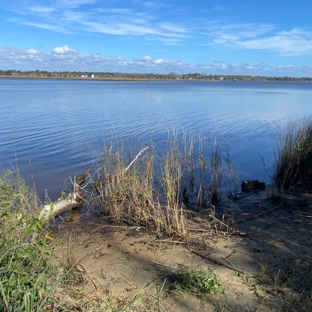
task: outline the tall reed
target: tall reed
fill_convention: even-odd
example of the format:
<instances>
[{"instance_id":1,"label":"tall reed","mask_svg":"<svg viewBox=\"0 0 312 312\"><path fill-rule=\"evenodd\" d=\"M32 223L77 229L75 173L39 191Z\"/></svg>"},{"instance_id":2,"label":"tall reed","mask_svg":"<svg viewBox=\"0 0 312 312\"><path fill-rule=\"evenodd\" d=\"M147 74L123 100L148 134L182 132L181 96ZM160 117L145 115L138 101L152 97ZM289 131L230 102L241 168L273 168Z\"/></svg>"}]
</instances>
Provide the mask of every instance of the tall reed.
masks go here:
<instances>
[{"instance_id":1,"label":"tall reed","mask_svg":"<svg viewBox=\"0 0 312 312\"><path fill-rule=\"evenodd\" d=\"M168 234L177 233L184 236L185 230L185 205L192 209L209 202L216 203L221 199L222 187L225 177L229 178L227 167L229 160L225 156L216 139L212 144L206 144L204 136L191 134L187 132L180 134L173 131L161 145L152 142L147 146L143 144L132 144L126 147L126 143L115 140L105 147L103 163L98 169L93 182L93 195L90 201L101 207L111 218L115 223L124 222L147 226L154 229L158 232ZM235 175L231 171L232 179Z\"/></svg>"},{"instance_id":2,"label":"tall reed","mask_svg":"<svg viewBox=\"0 0 312 312\"><path fill-rule=\"evenodd\" d=\"M179 234L183 234L184 230L184 217L183 208L181 204L181 200L182 170L182 155L180 151L178 139L179 139L178 135L175 132L172 137L167 141L167 146L165 147L165 151L161 165L162 174L161 177L161 184L163 188L164 194L165 203L163 212L165 217L164 221L166 229L170 230L169 231L169 235L175 228Z\"/></svg>"},{"instance_id":3,"label":"tall reed","mask_svg":"<svg viewBox=\"0 0 312 312\"><path fill-rule=\"evenodd\" d=\"M312 117L307 117L298 122L288 122L285 132L281 137L275 155L275 161L273 178L278 187L282 189L289 189L301 184L312 185Z\"/></svg>"}]
</instances>

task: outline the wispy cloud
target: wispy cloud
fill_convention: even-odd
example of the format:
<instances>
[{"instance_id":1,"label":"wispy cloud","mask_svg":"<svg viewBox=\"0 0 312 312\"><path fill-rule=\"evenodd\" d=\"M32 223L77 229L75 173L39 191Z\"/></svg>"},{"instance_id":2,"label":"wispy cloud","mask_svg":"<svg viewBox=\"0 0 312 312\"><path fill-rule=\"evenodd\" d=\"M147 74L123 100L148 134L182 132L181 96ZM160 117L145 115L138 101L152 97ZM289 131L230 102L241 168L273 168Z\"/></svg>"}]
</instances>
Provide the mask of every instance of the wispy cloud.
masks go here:
<instances>
[{"instance_id":1,"label":"wispy cloud","mask_svg":"<svg viewBox=\"0 0 312 312\"><path fill-rule=\"evenodd\" d=\"M94 4L102 1L100 0L56 0L55 3L55 4L57 7L66 8L76 8L83 5L87 5Z\"/></svg>"},{"instance_id":2,"label":"wispy cloud","mask_svg":"<svg viewBox=\"0 0 312 312\"><path fill-rule=\"evenodd\" d=\"M63 26L56 23L53 25L49 23L39 22L35 22L18 20L14 19L16 20L11 20L11 21L17 22L22 25L32 26L38 28L59 32L67 34L73 33L63 28Z\"/></svg>"},{"instance_id":3,"label":"wispy cloud","mask_svg":"<svg viewBox=\"0 0 312 312\"><path fill-rule=\"evenodd\" d=\"M169 1L137 0L54 0L52 5L42 4L42 0L12 0L5 5L8 11L7 17L9 21L19 24L66 34L97 35L101 34L115 36L120 40L127 39L137 39L144 43L159 43L172 46L183 45L190 47L201 46L211 46L224 48L230 51L234 49L245 51L252 50L267 51L280 56L295 56L312 54L312 32L301 28L281 29L272 23L238 20L236 16L231 16L231 12L235 5L217 5L203 11L210 17L191 14L188 6L171 5Z\"/></svg>"},{"instance_id":4,"label":"wispy cloud","mask_svg":"<svg viewBox=\"0 0 312 312\"><path fill-rule=\"evenodd\" d=\"M169 23L161 23L159 24L160 28L174 33L180 33L184 34L188 33L188 30L183 27L167 22Z\"/></svg>"},{"instance_id":5,"label":"wispy cloud","mask_svg":"<svg viewBox=\"0 0 312 312\"><path fill-rule=\"evenodd\" d=\"M55 8L51 7L43 6L34 6L32 7L28 7L28 11L38 13L49 13L55 11Z\"/></svg>"},{"instance_id":6,"label":"wispy cloud","mask_svg":"<svg viewBox=\"0 0 312 312\"><path fill-rule=\"evenodd\" d=\"M209 26L204 34L206 37L212 37L212 41L207 42L208 45L217 45L235 49L250 50L264 50L274 52L282 56L305 55L312 54L312 32L296 28L288 31L277 31L276 26L271 24L259 23L249 23L227 24L229 25L219 23L218 25Z\"/></svg>"},{"instance_id":7,"label":"wispy cloud","mask_svg":"<svg viewBox=\"0 0 312 312\"><path fill-rule=\"evenodd\" d=\"M99 0L58 0L52 8L48 6L21 6L17 9L11 10L14 14L9 21L21 24L63 33L98 33L121 36L146 37L145 39L163 42L163 38L174 38L171 40L166 40L166 44L175 44L189 36L189 32L181 22L162 22L162 15L153 14L155 8L161 7L155 2L147 2L133 1L141 6L138 8L134 8L127 6L121 7L119 1L108 1L103 7L103 2ZM84 4L95 4L87 9L84 9Z\"/></svg>"},{"instance_id":8,"label":"wispy cloud","mask_svg":"<svg viewBox=\"0 0 312 312\"><path fill-rule=\"evenodd\" d=\"M232 42L233 46L245 49L258 50L268 50L276 52L283 56L288 56L301 55L312 54L312 33L294 29L287 32L286 31L277 33L278 34L270 36L263 38L259 38L252 40L238 40Z\"/></svg>"},{"instance_id":9,"label":"wispy cloud","mask_svg":"<svg viewBox=\"0 0 312 312\"><path fill-rule=\"evenodd\" d=\"M213 37L214 44L215 43L225 44L229 45L236 41L243 40L249 38L253 38L261 36L269 33L275 29L275 25L264 23L244 23L228 24L219 21L211 25L208 25L207 29L202 33L209 37Z\"/></svg>"}]
</instances>

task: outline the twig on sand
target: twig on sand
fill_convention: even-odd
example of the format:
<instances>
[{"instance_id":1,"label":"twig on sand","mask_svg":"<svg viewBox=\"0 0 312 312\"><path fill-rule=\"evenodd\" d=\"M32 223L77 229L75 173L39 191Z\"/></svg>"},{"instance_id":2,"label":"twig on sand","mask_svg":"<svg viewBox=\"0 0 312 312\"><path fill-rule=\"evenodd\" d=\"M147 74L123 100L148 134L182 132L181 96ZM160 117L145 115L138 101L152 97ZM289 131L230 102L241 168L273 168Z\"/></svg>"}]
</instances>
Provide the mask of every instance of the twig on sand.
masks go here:
<instances>
[{"instance_id":1,"label":"twig on sand","mask_svg":"<svg viewBox=\"0 0 312 312\"><path fill-rule=\"evenodd\" d=\"M185 244L188 242L182 241L172 240L171 238L169 239L164 239L155 241L158 243L162 243L175 244L173 245L178 244Z\"/></svg>"},{"instance_id":2,"label":"twig on sand","mask_svg":"<svg viewBox=\"0 0 312 312\"><path fill-rule=\"evenodd\" d=\"M88 253L79 260L76 265L80 264L78 265L80 265L82 261L83 261L87 258L93 254L98 251L101 251L104 247L104 245L101 245L99 246L92 251Z\"/></svg>"},{"instance_id":3,"label":"twig on sand","mask_svg":"<svg viewBox=\"0 0 312 312\"><path fill-rule=\"evenodd\" d=\"M189 252L190 252L194 254L210 261L217 265L222 266L229 269L242 274L250 274L245 271L235 268L232 264L230 265L223 263L206 255L203 255L193 250L189 249L188 248ZM227 259L226 261L229 263L229 262Z\"/></svg>"},{"instance_id":4,"label":"twig on sand","mask_svg":"<svg viewBox=\"0 0 312 312\"><path fill-rule=\"evenodd\" d=\"M162 266L174 269L178 269L178 267L173 266L162 263L155 261L151 261L152 263Z\"/></svg>"}]
</instances>

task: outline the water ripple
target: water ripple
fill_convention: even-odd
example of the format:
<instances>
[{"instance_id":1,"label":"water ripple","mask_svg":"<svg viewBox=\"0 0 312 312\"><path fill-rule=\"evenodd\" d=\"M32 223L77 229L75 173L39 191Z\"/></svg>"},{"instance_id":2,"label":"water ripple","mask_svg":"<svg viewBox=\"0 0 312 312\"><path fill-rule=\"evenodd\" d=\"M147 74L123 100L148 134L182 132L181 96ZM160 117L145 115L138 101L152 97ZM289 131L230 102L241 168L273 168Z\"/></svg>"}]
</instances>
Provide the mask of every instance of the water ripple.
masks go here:
<instances>
[{"instance_id":1,"label":"water ripple","mask_svg":"<svg viewBox=\"0 0 312 312\"><path fill-rule=\"evenodd\" d=\"M65 81L0 79L1 100L0 113L2 117L0 127L0 172L15 165L16 155L20 169L26 176L30 173L29 158L32 164L40 195L46 187L56 194L62 187L65 178L70 175L78 174L103 151L105 141L116 137L125 140L139 139L160 141L166 139L171 130L197 132L209 137L218 136L222 143L230 146L231 153L242 176L247 177L251 176L256 177L263 175L263 169L258 164L259 154L270 155L272 144L289 118L300 118L310 113L310 101L312 93L310 84L300 83L293 84L281 83L241 83L151 82L147 83ZM267 156L268 162L272 161L271 156Z\"/></svg>"}]
</instances>

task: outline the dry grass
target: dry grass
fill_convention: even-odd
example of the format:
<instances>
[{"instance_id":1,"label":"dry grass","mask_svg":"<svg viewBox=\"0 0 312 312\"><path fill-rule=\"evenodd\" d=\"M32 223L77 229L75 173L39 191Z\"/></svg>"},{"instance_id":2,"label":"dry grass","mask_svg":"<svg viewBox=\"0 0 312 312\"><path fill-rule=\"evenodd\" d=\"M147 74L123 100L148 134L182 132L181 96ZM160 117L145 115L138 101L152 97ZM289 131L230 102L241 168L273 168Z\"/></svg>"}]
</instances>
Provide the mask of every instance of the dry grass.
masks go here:
<instances>
[{"instance_id":1,"label":"dry grass","mask_svg":"<svg viewBox=\"0 0 312 312\"><path fill-rule=\"evenodd\" d=\"M199 206L216 203L221 199L222 193L221 189L222 183L226 181L236 185L236 177L233 173L233 167L229 163L228 151L222 151L216 141L206 144L203 136L193 135L186 132L180 135L174 131L160 148L154 142L147 146L143 144L133 144L130 148L116 140L105 148L103 162L91 179L93 191L88 204L100 206L103 211L110 216L111 220L115 223L125 222L129 224L149 227L157 232L169 235L176 234L182 236L186 235L185 221L187 208L195 209ZM208 157L204 154L210 145L211 150Z\"/></svg>"}]
</instances>

